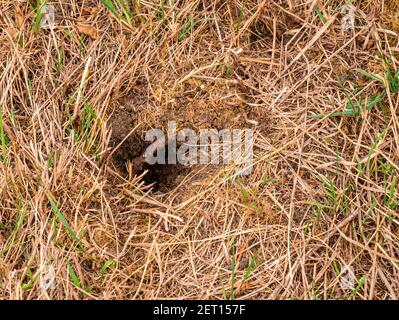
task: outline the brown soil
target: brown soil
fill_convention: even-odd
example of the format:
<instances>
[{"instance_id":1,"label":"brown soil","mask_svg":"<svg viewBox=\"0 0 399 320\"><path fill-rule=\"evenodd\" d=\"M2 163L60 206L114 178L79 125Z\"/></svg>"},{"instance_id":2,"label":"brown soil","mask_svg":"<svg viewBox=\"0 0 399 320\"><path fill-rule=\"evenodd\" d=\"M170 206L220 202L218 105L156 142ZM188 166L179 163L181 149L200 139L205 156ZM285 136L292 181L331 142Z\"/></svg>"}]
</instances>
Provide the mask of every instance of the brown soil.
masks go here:
<instances>
[{"instance_id":1,"label":"brown soil","mask_svg":"<svg viewBox=\"0 0 399 320\"><path fill-rule=\"evenodd\" d=\"M112 165L125 177L129 176L129 165L132 169L130 174L139 176L148 171L143 177L145 184L153 186L154 190L165 192L169 191L178 186L180 181L184 179L191 170L188 166L177 164L159 164L153 165L145 164L140 161L142 155L150 143L144 140L146 130L153 128L163 129L166 136L167 121L176 121L178 130L189 128L197 131L210 128L219 130L251 127L251 117L258 119L265 120L256 114L257 108L248 109L244 104L246 93L237 81L214 82L190 79L169 92L171 99L162 107L152 107L141 92L133 91L128 93L117 101L117 108L112 115L108 125L112 131L110 146L113 150ZM148 112L148 108L155 110L152 114ZM138 124L140 124L132 134L131 132ZM168 155L166 147L166 160ZM235 68L233 63L230 68ZM262 123L260 128L265 127Z\"/></svg>"},{"instance_id":2,"label":"brown soil","mask_svg":"<svg viewBox=\"0 0 399 320\"><path fill-rule=\"evenodd\" d=\"M110 145L113 149L112 164L120 173L123 177L128 177L129 173L128 167L131 166L133 174L139 176L144 173L143 180L147 186L152 186L154 190L158 190L163 192L167 192L177 186L179 181L179 177L188 173L189 168L179 164L158 164L152 165L138 161L141 157L150 143L142 139L144 131L136 132L130 132L137 126L136 117L136 108L131 108L121 107L111 116L110 127L112 131ZM168 155L166 145L166 160Z\"/></svg>"}]
</instances>

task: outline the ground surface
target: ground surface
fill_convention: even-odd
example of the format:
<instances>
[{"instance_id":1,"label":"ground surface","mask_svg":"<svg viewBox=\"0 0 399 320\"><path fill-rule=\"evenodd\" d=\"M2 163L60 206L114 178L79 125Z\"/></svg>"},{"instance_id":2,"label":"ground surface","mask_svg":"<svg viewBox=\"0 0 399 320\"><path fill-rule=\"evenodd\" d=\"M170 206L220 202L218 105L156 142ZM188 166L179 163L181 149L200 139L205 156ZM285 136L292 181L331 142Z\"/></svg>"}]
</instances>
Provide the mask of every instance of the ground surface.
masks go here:
<instances>
[{"instance_id":1,"label":"ground surface","mask_svg":"<svg viewBox=\"0 0 399 320\"><path fill-rule=\"evenodd\" d=\"M306 0L78 1L49 1L56 9L55 30L40 29L40 1L0 1L0 35L0 297L18 299L142 299L147 298L214 299L246 298L253 299L390 299L399 297L398 199L399 142L398 1L351 1L357 9L354 29L341 29L343 0ZM235 177L235 166L164 166L136 168L134 160L147 146L143 136L149 128L165 128L172 119L179 129L244 128L255 130L255 166L251 176Z\"/></svg>"}]
</instances>

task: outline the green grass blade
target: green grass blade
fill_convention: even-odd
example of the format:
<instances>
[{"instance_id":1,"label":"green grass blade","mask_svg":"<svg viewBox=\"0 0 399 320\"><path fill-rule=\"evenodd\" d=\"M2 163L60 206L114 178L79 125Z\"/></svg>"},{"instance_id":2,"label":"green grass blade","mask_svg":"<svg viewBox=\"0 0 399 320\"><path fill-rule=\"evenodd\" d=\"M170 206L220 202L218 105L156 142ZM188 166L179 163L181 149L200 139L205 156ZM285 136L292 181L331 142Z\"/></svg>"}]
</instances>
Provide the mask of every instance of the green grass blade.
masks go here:
<instances>
[{"instance_id":1,"label":"green grass blade","mask_svg":"<svg viewBox=\"0 0 399 320\"><path fill-rule=\"evenodd\" d=\"M6 164L7 156L6 151L6 147L8 143L8 140L5 134L3 124L3 118L2 105L0 105L0 139L2 151L2 159L4 164Z\"/></svg>"},{"instance_id":2,"label":"green grass blade","mask_svg":"<svg viewBox=\"0 0 399 320\"><path fill-rule=\"evenodd\" d=\"M254 268L257 255L255 253L252 258L250 263L245 273L243 278L243 282L247 280L252 272Z\"/></svg>"},{"instance_id":3,"label":"green grass blade","mask_svg":"<svg viewBox=\"0 0 399 320\"><path fill-rule=\"evenodd\" d=\"M78 277L77 276L71 264L68 261L68 272L75 286L81 289L82 287Z\"/></svg>"},{"instance_id":4,"label":"green grass blade","mask_svg":"<svg viewBox=\"0 0 399 320\"><path fill-rule=\"evenodd\" d=\"M48 1L46 0L42 3L41 0L37 0L36 2L35 13L34 23L33 28L34 32L39 32L41 27L42 18L43 14L42 9L46 6Z\"/></svg>"},{"instance_id":5,"label":"green grass blade","mask_svg":"<svg viewBox=\"0 0 399 320\"><path fill-rule=\"evenodd\" d=\"M324 15L321 11L319 7L315 6L314 10L324 25L325 23L326 25L327 20L324 16Z\"/></svg>"},{"instance_id":6,"label":"green grass blade","mask_svg":"<svg viewBox=\"0 0 399 320\"><path fill-rule=\"evenodd\" d=\"M365 275L364 277L363 275L358 282L358 284L356 288L354 290L353 288L353 293L357 294L355 293L357 293L361 290L365 283L366 279Z\"/></svg>"},{"instance_id":7,"label":"green grass blade","mask_svg":"<svg viewBox=\"0 0 399 320\"><path fill-rule=\"evenodd\" d=\"M124 20L119 13L113 2L110 0L100 0L100 1L106 8L110 10L115 17L120 20L124 21Z\"/></svg>"},{"instance_id":8,"label":"green grass blade","mask_svg":"<svg viewBox=\"0 0 399 320\"><path fill-rule=\"evenodd\" d=\"M130 11L129 4L124 2L123 0L117 0L118 3L120 7L122 12L124 15L126 19L126 22L130 23L132 18L132 13Z\"/></svg>"},{"instance_id":9,"label":"green grass blade","mask_svg":"<svg viewBox=\"0 0 399 320\"><path fill-rule=\"evenodd\" d=\"M115 6L111 0L100 0L101 3L104 4L105 7L111 11L114 15L119 16L119 14Z\"/></svg>"},{"instance_id":10,"label":"green grass blade","mask_svg":"<svg viewBox=\"0 0 399 320\"><path fill-rule=\"evenodd\" d=\"M59 219L62 224L67 230L71 237L78 243L79 247L83 250L83 247L81 242L78 238L73 230L70 226L65 218L58 208L54 200L48 195L47 196L48 198L51 206L58 219Z\"/></svg>"},{"instance_id":11,"label":"green grass blade","mask_svg":"<svg viewBox=\"0 0 399 320\"><path fill-rule=\"evenodd\" d=\"M242 187L241 190L242 197L245 203L249 203L250 201L250 196L247 190Z\"/></svg>"},{"instance_id":12,"label":"green grass blade","mask_svg":"<svg viewBox=\"0 0 399 320\"><path fill-rule=\"evenodd\" d=\"M384 80L379 76L371 73L359 68L356 68L355 71L359 73L361 75L372 80L379 82L384 83Z\"/></svg>"},{"instance_id":13,"label":"green grass blade","mask_svg":"<svg viewBox=\"0 0 399 320\"><path fill-rule=\"evenodd\" d=\"M232 268L231 285L230 296L230 300L235 300L235 270L236 266L235 263L236 247L235 243L233 243L231 251L232 251Z\"/></svg>"},{"instance_id":14,"label":"green grass blade","mask_svg":"<svg viewBox=\"0 0 399 320\"><path fill-rule=\"evenodd\" d=\"M103 266L101 270L101 275L104 276L107 272L110 266L114 264L114 260L111 258L112 259L108 259Z\"/></svg>"}]
</instances>

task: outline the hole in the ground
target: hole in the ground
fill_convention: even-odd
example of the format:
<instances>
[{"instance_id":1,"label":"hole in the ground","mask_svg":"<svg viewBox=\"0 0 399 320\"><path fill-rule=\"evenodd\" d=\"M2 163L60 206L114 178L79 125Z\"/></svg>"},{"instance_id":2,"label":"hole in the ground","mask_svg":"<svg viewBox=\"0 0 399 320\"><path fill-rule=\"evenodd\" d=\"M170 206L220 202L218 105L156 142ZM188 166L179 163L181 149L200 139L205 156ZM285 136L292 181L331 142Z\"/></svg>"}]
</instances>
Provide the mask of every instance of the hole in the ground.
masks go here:
<instances>
[{"instance_id":1,"label":"hole in the ground","mask_svg":"<svg viewBox=\"0 0 399 320\"><path fill-rule=\"evenodd\" d=\"M130 173L134 175L140 175L147 171L143 178L144 182L148 185L152 185L154 191L166 192L177 186L183 177L189 173L189 168L180 164L157 164L151 165L143 161L143 156L150 143L143 140L139 134L132 134L126 139L130 132L135 126L135 119L131 112L125 110L121 110L114 114L111 120L112 136L111 134L110 146L114 148L118 147L113 154L112 159L113 165L119 170L122 175L127 177ZM165 150L165 159L168 159L168 148L166 145Z\"/></svg>"},{"instance_id":2,"label":"hole in the ground","mask_svg":"<svg viewBox=\"0 0 399 320\"><path fill-rule=\"evenodd\" d=\"M151 165L145 162L137 174L140 174L146 171L148 172L144 175L144 180L148 185L152 184L155 190L165 192L172 189L178 185L182 177L189 173L189 168L183 165L179 164L157 164ZM165 158L168 159L168 145L165 148Z\"/></svg>"}]
</instances>

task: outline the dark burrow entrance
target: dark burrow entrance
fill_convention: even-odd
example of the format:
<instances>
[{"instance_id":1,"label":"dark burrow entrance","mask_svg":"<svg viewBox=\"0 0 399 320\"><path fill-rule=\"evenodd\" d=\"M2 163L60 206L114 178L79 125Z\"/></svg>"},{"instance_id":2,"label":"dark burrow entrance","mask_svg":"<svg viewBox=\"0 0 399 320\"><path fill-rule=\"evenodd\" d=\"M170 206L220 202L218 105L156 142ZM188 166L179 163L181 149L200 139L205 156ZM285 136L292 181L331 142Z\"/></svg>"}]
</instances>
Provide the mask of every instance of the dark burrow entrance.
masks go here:
<instances>
[{"instance_id":1,"label":"dark burrow entrance","mask_svg":"<svg viewBox=\"0 0 399 320\"><path fill-rule=\"evenodd\" d=\"M143 161L143 156L146 150L151 143L143 140L141 136L137 133L129 134L135 126L133 115L125 110L120 110L112 117L111 122L112 133L110 143L110 148L117 148L113 153L111 161L114 166L120 173L123 177L128 177L130 173L137 176L141 175L145 172L148 172L142 177L146 185L151 185L154 191L167 192L171 190L178 185L182 177L189 173L190 168L180 164L158 164L151 165ZM165 150L165 158L168 159L168 149L166 145Z\"/></svg>"}]
</instances>

